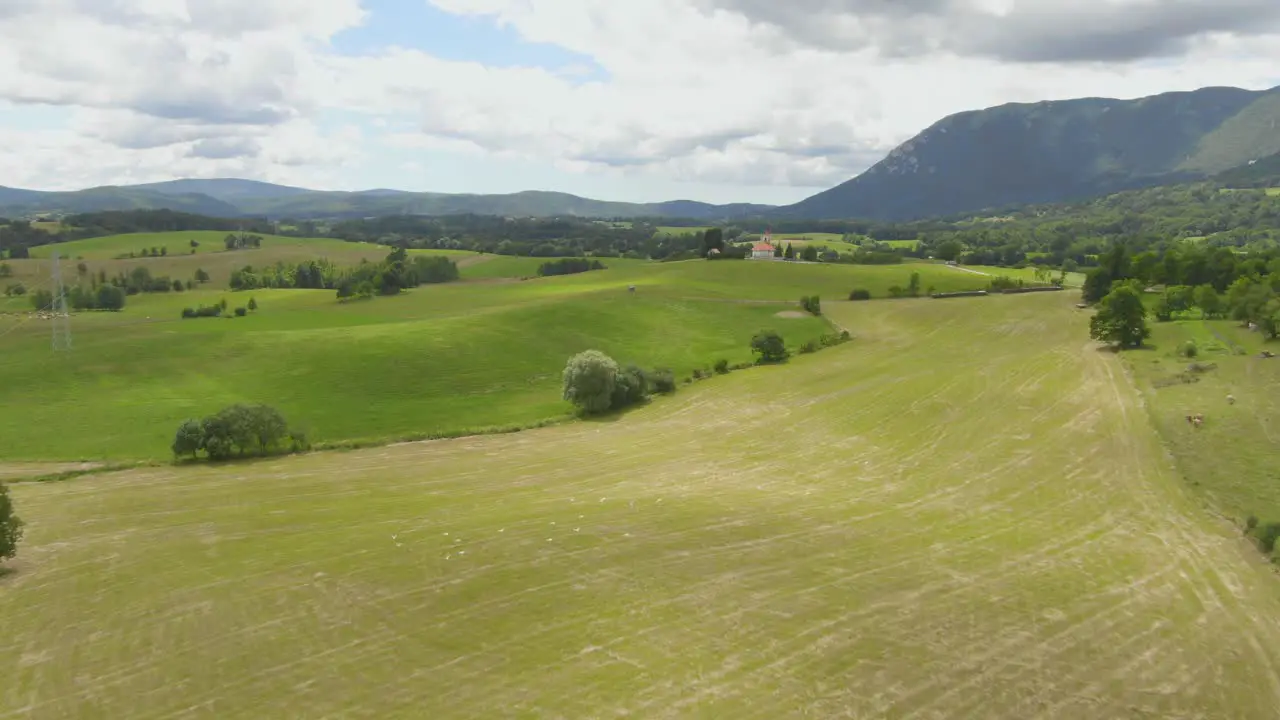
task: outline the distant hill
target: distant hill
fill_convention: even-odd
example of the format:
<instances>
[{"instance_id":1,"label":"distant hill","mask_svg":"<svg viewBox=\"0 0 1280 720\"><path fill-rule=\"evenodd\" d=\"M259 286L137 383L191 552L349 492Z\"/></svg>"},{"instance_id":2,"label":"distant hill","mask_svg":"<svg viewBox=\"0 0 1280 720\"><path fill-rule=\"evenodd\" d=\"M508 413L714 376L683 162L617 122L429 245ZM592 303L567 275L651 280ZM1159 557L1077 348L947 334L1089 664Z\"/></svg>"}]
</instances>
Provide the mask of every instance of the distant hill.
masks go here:
<instances>
[{"instance_id":1,"label":"distant hill","mask_svg":"<svg viewBox=\"0 0 1280 720\"><path fill-rule=\"evenodd\" d=\"M850 181L777 212L779 216L797 218L857 218L873 220L907 220L974 212L990 208L1078 200L1124 190L1206 178L1280 151L1280 88L1261 93L1233 88L1208 88L1196 91L1170 93L1134 100L1094 98L1002 106L948 116L891 152L884 160Z\"/></svg>"},{"instance_id":2,"label":"distant hill","mask_svg":"<svg viewBox=\"0 0 1280 720\"><path fill-rule=\"evenodd\" d=\"M598 201L564 193L531 191L500 195L421 193L384 189L351 192L319 191L240 179L186 179L133 186L95 188L72 192L44 192L0 187L0 216L24 216L38 214L70 214L108 210L169 209L220 217L259 217L313 219L345 219L402 214L423 215L473 214L521 217L579 216L584 217L676 217L711 220L724 220L769 212L773 206L748 204L716 205L685 200L645 204Z\"/></svg>"},{"instance_id":3,"label":"distant hill","mask_svg":"<svg viewBox=\"0 0 1280 720\"><path fill-rule=\"evenodd\" d=\"M260 198L294 197L315 192L307 189L250 180L225 178L223 179L183 179L130 186L134 189L150 190L168 195L202 194L229 203Z\"/></svg>"},{"instance_id":4,"label":"distant hill","mask_svg":"<svg viewBox=\"0 0 1280 720\"><path fill-rule=\"evenodd\" d=\"M104 186L85 190L61 192L37 191L0 187L0 217L16 217L49 214L69 214L118 210L149 210L168 209L215 217L235 217L243 213L235 206L207 195L194 193L167 193L135 187Z\"/></svg>"}]
</instances>

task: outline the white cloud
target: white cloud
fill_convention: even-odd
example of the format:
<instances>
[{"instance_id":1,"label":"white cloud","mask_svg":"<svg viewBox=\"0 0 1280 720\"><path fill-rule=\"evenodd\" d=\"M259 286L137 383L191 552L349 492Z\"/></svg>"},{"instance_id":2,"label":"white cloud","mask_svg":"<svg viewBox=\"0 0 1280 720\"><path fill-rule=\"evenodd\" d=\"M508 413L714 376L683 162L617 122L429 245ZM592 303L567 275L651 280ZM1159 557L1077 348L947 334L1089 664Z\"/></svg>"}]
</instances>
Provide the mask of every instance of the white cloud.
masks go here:
<instances>
[{"instance_id":1,"label":"white cloud","mask_svg":"<svg viewBox=\"0 0 1280 720\"><path fill-rule=\"evenodd\" d=\"M1258 88L1280 83L1279 3L1261 0L1090 0L905 0L645 0L430 0L446 12L490 19L533 42L554 44L588 57L598 66L500 67L440 58L421 50L386 48L361 56L340 56L327 41L366 18L358 0L8 0L0 3L0 102L65 106L72 120L66 130L4 132L0 115L0 184L57 187L192 175L238 174L311 186L344 186L349 172L388 148L396 155L376 184L395 187L404 167L431 167L430 154L516 159L584 175L579 191L592 188L591 176L631 177L639 188L666 188L686 181L721 186L727 198L737 186L833 185L864 169L895 145L948 113L1007 102L1104 95L1126 97L1226 84ZM366 118L361 130L349 125L352 114Z\"/></svg>"}]
</instances>

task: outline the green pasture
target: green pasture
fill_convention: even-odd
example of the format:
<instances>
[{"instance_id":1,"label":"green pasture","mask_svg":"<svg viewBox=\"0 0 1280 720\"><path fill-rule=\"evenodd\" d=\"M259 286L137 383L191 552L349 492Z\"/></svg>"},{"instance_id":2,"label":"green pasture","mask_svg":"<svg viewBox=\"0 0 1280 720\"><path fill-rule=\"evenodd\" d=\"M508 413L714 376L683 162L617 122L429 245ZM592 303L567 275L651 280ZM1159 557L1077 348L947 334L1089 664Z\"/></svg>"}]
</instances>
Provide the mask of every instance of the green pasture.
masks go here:
<instances>
[{"instance_id":1,"label":"green pasture","mask_svg":"<svg viewBox=\"0 0 1280 720\"><path fill-rule=\"evenodd\" d=\"M223 231L181 231L158 233L134 233L99 237L40 246L31 249L32 258L49 258L55 250L65 259L110 260L131 252L138 255L153 248L163 248L168 253L164 257L146 259L161 260L180 255L198 255L243 253L249 255L284 247L300 247L316 257L329 253L348 253L357 248L378 248L374 245L347 242L331 238L302 238L268 235L262 235L262 248L227 252L223 239L230 233ZM191 248L190 241L199 242L198 247Z\"/></svg>"},{"instance_id":2,"label":"green pasture","mask_svg":"<svg viewBox=\"0 0 1280 720\"><path fill-rule=\"evenodd\" d=\"M961 265L963 266L951 267L952 271L961 272L968 270L994 277L999 276L1004 276L1016 279L1021 279L1028 283L1043 282L1036 278L1035 267L1014 268L995 266ZM1072 288L1082 287L1085 279L1085 273L1073 272L1075 273L1067 273L1065 287ZM1050 279L1057 278L1062 272L1055 270L1050 270Z\"/></svg>"},{"instance_id":3,"label":"green pasture","mask_svg":"<svg viewBox=\"0 0 1280 720\"><path fill-rule=\"evenodd\" d=\"M8 652L0 679L0 717L397 717L894 718L1273 718L1280 703L1280 579L1233 527L1205 513L1171 466L1119 358L1085 341L1088 317L1064 294L825 304L856 340L779 367L745 370L694 385L624 415L518 433L213 466L158 467L10 487L28 536L0 582L0 638ZM262 315L247 320L171 322L169 297L116 317L85 318L76 356L52 360L22 334L3 360L3 443L62 454L84 432L150 453L166 437L128 434L232 398L271 399L327 432L331 421L365 434L394 430L396 417L420 426L474 412L454 397L489 393L476 408L541 407L569 348L606 343L616 354L693 360L739 344L738 329L770 322L797 338L817 320L784 327L771 306L686 300L655 276L634 295L606 291L608 271L591 278L449 286L343 307L308 292L260 294Z\"/></svg>"},{"instance_id":4,"label":"green pasture","mask_svg":"<svg viewBox=\"0 0 1280 720\"><path fill-rule=\"evenodd\" d=\"M1280 353L1280 344L1265 342L1261 334L1226 320L1199 320L1193 311L1183 319L1168 323L1149 322L1152 329L1151 349L1125 354L1128 366L1148 398L1147 407L1153 423L1166 438L1171 452L1188 482L1203 494L1209 506L1241 525L1250 514L1264 521L1280 521L1280 469L1276 465L1276 448L1280 438L1280 401L1274 389L1280 384L1280 360L1259 357L1263 349ZM1195 341L1199 353L1191 360L1177 351L1189 341ZM1204 414L1205 422L1198 430L1185 421L1186 415ZM1204 373L1186 373L1191 362L1215 366ZM1235 398L1235 404L1228 403L1228 395Z\"/></svg>"},{"instance_id":5,"label":"green pasture","mask_svg":"<svg viewBox=\"0 0 1280 720\"><path fill-rule=\"evenodd\" d=\"M655 229L655 236L676 236L688 234L701 235L711 228L711 226L681 227L673 226L660 226Z\"/></svg>"},{"instance_id":6,"label":"green pasture","mask_svg":"<svg viewBox=\"0 0 1280 720\"><path fill-rule=\"evenodd\" d=\"M110 277L119 272L129 272L135 267L147 267L153 275L185 280L192 278L197 269L204 269L210 276L210 286L217 288L227 288L231 272L247 265L258 267L272 266L279 262L293 264L324 257L340 265L354 265L362 260L377 261L385 258L390 248L366 243L350 243L330 238L299 238L263 235L262 248L227 251L223 242L226 232L191 231L186 232L116 235L41 246L31 249L32 260L8 261L17 272L46 283L51 271L50 257L56 250L60 255L62 272L66 283L78 282L81 264L85 267L84 278L104 270ZM161 257L114 258L120 255L151 247L168 247L168 254ZM475 255L459 251L433 251L464 256ZM193 239L200 243L193 254L189 242Z\"/></svg>"},{"instance_id":7,"label":"green pasture","mask_svg":"<svg viewBox=\"0 0 1280 720\"><path fill-rule=\"evenodd\" d=\"M511 283L457 283L419 288L398 297L338 303L332 291L279 290L238 293L211 290L130 297L124 313L79 313L72 318L75 352L51 355L48 322L23 313L0 318L7 351L0 359L0 402L16 411L0 416L0 459L164 458L176 423L235 402L263 402L275 405L319 442L454 432L471 428L525 424L564 416L570 408L559 397L560 372L567 357L583 349L600 348L624 362L671 367L683 377L722 358L739 363L750 359L749 340L760 328L778 328L794 347L828 330L822 320L775 317L794 308L799 296L890 280L881 270L864 276L854 268L752 266L747 260L664 264L634 262L604 271ZM180 319L181 309L226 299L231 309L246 304L252 296L262 309L246 318ZM62 429L48 434L49 422Z\"/></svg>"}]
</instances>

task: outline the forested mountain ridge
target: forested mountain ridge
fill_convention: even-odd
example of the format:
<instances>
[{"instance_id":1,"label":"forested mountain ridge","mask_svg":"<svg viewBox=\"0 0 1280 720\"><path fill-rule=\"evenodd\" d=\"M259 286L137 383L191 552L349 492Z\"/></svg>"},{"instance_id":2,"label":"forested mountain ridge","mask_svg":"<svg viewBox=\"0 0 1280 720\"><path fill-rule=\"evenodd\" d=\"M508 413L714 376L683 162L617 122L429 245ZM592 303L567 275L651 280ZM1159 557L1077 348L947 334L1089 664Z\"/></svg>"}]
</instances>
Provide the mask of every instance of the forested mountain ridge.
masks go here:
<instances>
[{"instance_id":1,"label":"forested mountain ridge","mask_svg":"<svg viewBox=\"0 0 1280 720\"><path fill-rule=\"evenodd\" d=\"M1006 105L948 116L892 151L885 159L858 177L799 203L777 210L779 216L795 218L859 218L871 220L907 220L977 212L993 208L1081 200L1123 190L1199 180L1280 152L1280 88L1258 92L1232 88L1207 88L1195 91L1169 93L1133 100L1093 98Z\"/></svg>"}]
</instances>

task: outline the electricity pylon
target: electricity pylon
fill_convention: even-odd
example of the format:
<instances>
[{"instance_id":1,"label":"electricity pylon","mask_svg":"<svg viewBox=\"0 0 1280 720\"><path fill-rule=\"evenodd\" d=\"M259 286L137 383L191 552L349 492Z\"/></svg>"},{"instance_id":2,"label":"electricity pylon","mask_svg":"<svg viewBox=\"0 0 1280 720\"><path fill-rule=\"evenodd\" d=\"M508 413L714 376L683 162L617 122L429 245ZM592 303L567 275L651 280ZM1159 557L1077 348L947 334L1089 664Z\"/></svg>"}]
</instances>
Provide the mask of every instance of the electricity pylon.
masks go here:
<instances>
[{"instance_id":1,"label":"electricity pylon","mask_svg":"<svg viewBox=\"0 0 1280 720\"><path fill-rule=\"evenodd\" d=\"M72 341L69 317L66 304L66 292L60 271L59 254L55 251L52 256L52 277L53 299L51 308L52 318L52 347L55 352L62 351L70 351L72 347Z\"/></svg>"}]
</instances>

